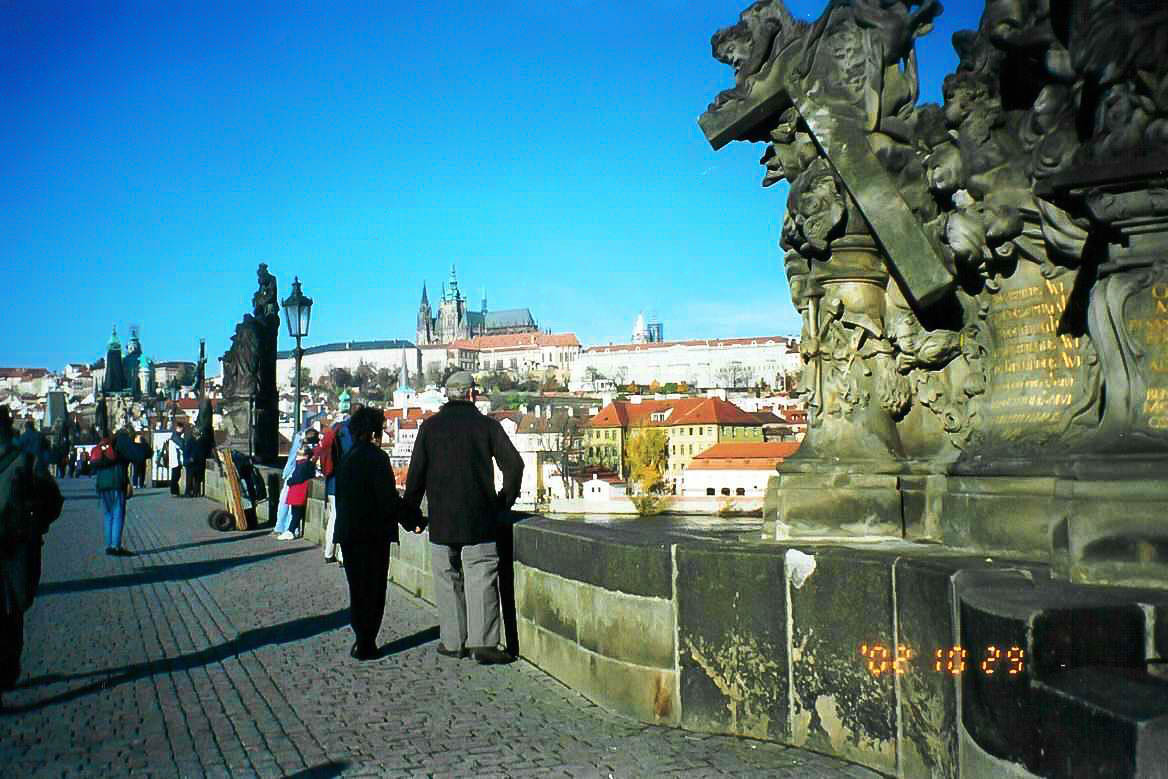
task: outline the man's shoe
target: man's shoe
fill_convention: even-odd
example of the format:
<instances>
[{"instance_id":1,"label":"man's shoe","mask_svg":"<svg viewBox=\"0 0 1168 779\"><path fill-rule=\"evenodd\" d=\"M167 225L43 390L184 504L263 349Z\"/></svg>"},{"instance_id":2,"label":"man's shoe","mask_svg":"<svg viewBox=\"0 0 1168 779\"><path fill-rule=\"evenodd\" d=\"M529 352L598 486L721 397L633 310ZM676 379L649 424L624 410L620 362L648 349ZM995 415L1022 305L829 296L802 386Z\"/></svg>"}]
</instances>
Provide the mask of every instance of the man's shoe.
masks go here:
<instances>
[{"instance_id":1,"label":"man's shoe","mask_svg":"<svg viewBox=\"0 0 1168 779\"><path fill-rule=\"evenodd\" d=\"M468 657L468 652L464 647L457 650L452 650L448 649L440 643L436 648L437 653L442 656L452 658L462 659Z\"/></svg>"},{"instance_id":2,"label":"man's shoe","mask_svg":"<svg viewBox=\"0 0 1168 779\"><path fill-rule=\"evenodd\" d=\"M285 541L294 540L296 535L290 532L286 531L276 536L277 540Z\"/></svg>"},{"instance_id":3,"label":"man's shoe","mask_svg":"<svg viewBox=\"0 0 1168 779\"><path fill-rule=\"evenodd\" d=\"M355 642L350 651L350 656L360 661L364 661L376 659L378 655L376 646L368 647L362 647Z\"/></svg>"},{"instance_id":4,"label":"man's shoe","mask_svg":"<svg viewBox=\"0 0 1168 779\"><path fill-rule=\"evenodd\" d=\"M126 549L122 547L114 548L113 554L126 557L132 556L136 556L136 553L130 550Z\"/></svg>"},{"instance_id":5,"label":"man's shoe","mask_svg":"<svg viewBox=\"0 0 1168 779\"><path fill-rule=\"evenodd\" d=\"M482 647L469 650L470 655L479 665L508 664L514 662L515 658L506 652L493 647Z\"/></svg>"},{"instance_id":6,"label":"man's shoe","mask_svg":"<svg viewBox=\"0 0 1168 779\"><path fill-rule=\"evenodd\" d=\"M114 547L106 547L105 552L106 555L111 556L115 556L116 554Z\"/></svg>"}]
</instances>

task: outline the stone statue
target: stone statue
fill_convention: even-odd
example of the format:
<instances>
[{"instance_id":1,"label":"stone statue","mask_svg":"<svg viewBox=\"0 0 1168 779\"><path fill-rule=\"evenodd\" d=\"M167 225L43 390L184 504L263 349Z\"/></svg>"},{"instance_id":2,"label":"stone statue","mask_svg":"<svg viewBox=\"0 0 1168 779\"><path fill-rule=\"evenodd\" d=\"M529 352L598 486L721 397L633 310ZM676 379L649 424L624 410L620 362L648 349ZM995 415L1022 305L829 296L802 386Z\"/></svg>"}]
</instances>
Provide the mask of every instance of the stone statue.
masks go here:
<instances>
[{"instance_id":1,"label":"stone statue","mask_svg":"<svg viewBox=\"0 0 1168 779\"><path fill-rule=\"evenodd\" d=\"M275 371L277 345L280 322L276 279L261 262L257 272L258 288L252 299L253 312L246 314L236 327L229 350L223 357L223 403L222 413L229 446L245 450L262 463L273 462L277 455L278 398Z\"/></svg>"},{"instance_id":2,"label":"stone statue","mask_svg":"<svg viewBox=\"0 0 1168 779\"><path fill-rule=\"evenodd\" d=\"M831 0L816 22L795 21L780 0L762 0L712 38L713 56L734 68L734 86L718 95L698 122L715 149L733 140L765 142L763 186L789 182L781 243L793 303L803 318L803 372L798 389L807 404L810 428L799 452L780 466L780 522L790 532L822 532L831 515L870 517L858 534L902 534L919 519L922 533L957 544L1033 551L1065 536L1052 530L1048 479L1099 481L1160 478L1168 452L1168 165L1168 7L1129 0L990 0L977 28L953 36L960 65L943 83L944 105L918 105L916 38L928 32L941 6L934 0ZM1018 518L957 527L936 515L908 517L906 492L925 484L950 508L968 504L982 517L1005 482L1021 496L1008 502ZM1148 486L1143 500L1123 509L1136 525L1168 506L1168 489ZM950 492L948 478L968 479Z\"/></svg>"},{"instance_id":3,"label":"stone statue","mask_svg":"<svg viewBox=\"0 0 1168 779\"><path fill-rule=\"evenodd\" d=\"M257 270L258 289L253 296L253 314L256 319L265 320L272 316L279 317L279 302L277 298L276 278L268 271L268 266L264 263L260 263Z\"/></svg>"}]
</instances>

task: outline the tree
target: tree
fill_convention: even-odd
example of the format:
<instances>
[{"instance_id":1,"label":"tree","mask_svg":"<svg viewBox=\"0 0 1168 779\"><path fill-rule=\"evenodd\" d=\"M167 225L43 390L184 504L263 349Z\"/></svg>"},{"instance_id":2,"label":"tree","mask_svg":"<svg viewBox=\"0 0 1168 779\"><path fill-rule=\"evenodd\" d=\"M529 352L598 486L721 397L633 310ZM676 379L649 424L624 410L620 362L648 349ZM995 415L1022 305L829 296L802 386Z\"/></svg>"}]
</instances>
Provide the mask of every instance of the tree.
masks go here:
<instances>
[{"instance_id":1,"label":"tree","mask_svg":"<svg viewBox=\"0 0 1168 779\"><path fill-rule=\"evenodd\" d=\"M335 388L343 388L356 386L354 380L352 373L347 369L342 367L331 367L328 372L329 379Z\"/></svg>"},{"instance_id":2,"label":"tree","mask_svg":"<svg viewBox=\"0 0 1168 779\"><path fill-rule=\"evenodd\" d=\"M715 377L719 386L726 389L735 389L749 386L752 382L754 373L753 369L736 360L719 369Z\"/></svg>"},{"instance_id":3,"label":"tree","mask_svg":"<svg viewBox=\"0 0 1168 779\"><path fill-rule=\"evenodd\" d=\"M306 387L311 386L312 382L311 375L311 371L305 367L301 367L300 373L301 383L301 387ZM288 372L288 378L290 385L295 386L296 380L296 371L294 366Z\"/></svg>"},{"instance_id":4,"label":"tree","mask_svg":"<svg viewBox=\"0 0 1168 779\"><path fill-rule=\"evenodd\" d=\"M376 381L376 372L373 366L361 360L353 374L354 385L364 392L368 389L373 389Z\"/></svg>"},{"instance_id":5,"label":"tree","mask_svg":"<svg viewBox=\"0 0 1168 779\"><path fill-rule=\"evenodd\" d=\"M639 514L648 515L659 513L667 502L663 495L667 439L665 432L661 428L639 427L631 429L626 442L625 458L630 480L638 492L633 495L632 500Z\"/></svg>"}]
</instances>

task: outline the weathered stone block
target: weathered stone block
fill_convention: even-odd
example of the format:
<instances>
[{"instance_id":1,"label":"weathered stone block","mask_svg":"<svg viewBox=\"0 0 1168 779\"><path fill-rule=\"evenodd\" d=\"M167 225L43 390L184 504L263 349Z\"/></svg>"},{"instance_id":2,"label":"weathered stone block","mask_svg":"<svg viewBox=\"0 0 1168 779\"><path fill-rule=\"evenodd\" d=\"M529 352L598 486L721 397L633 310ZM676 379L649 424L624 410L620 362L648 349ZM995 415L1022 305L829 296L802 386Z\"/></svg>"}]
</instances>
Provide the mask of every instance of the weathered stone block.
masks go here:
<instances>
[{"instance_id":1,"label":"weathered stone block","mask_svg":"<svg viewBox=\"0 0 1168 779\"><path fill-rule=\"evenodd\" d=\"M893 674L873 675L859 651L862 644L893 646L892 566L886 556L847 549L806 547L816 558L817 568L800 589L789 587L792 620L791 659L793 685L792 744L838 755L890 774L896 771L896 700Z\"/></svg>"},{"instance_id":2,"label":"weathered stone block","mask_svg":"<svg viewBox=\"0 0 1168 779\"><path fill-rule=\"evenodd\" d=\"M601 706L645 722L677 726L680 712L677 697L677 675L674 671L647 667L606 658L584 649L577 644L558 635L541 629L521 616L518 621L519 638L523 656L531 662Z\"/></svg>"},{"instance_id":3,"label":"weathered stone block","mask_svg":"<svg viewBox=\"0 0 1168 779\"><path fill-rule=\"evenodd\" d=\"M948 479L943 540L947 545L977 549L995 553L1044 560L1048 558L1053 530L1059 505L1056 495L1057 478L1001 476L981 477L957 476Z\"/></svg>"},{"instance_id":4,"label":"weathered stone block","mask_svg":"<svg viewBox=\"0 0 1168 779\"><path fill-rule=\"evenodd\" d=\"M1064 496L1060 523L1052 538L1052 557L1060 574L1076 582L1128 586L1168 588L1168 525L1164 521L1164 506L1168 504L1168 484L1161 480L1130 480L1126 481L1067 481L1060 491Z\"/></svg>"},{"instance_id":5,"label":"weathered stone block","mask_svg":"<svg viewBox=\"0 0 1168 779\"><path fill-rule=\"evenodd\" d=\"M1165 775L1168 758L1168 682L1140 673L1133 674L1106 668L1079 668L1058 675L1050 680L1036 683L1033 692L1035 712L1040 714L1036 721L1037 762L1032 768L1042 776L1150 777Z\"/></svg>"},{"instance_id":6,"label":"weathered stone block","mask_svg":"<svg viewBox=\"0 0 1168 779\"><path fill-rule=\"evenodd\" d=\"M811 536L858 537L880 536L901 537L903 532L901 497L895 475L842 473L780 473L778 492L779 505L777 538L781 539Z\"/></svg>"},{"instance_id":7,"label":"weathered stone block","mask_svg":"<svg viewBox=\"0 0 1168 779\"><path fill-rule=\"evenodd\" d=\"M682 723L685 728L706 732L727 733L785 742L790 738L788 666L787 613L783 592L784 570L782 551L771 547L752 550L681 546L677 550L679 672L681 676Z\"/></svg>"},{"instance_id":8,"label":"weathered stone block","mask_svg":"<svg viewBox=\"0 0 1168 779\"><path fill-rule=\"evenodd\" d=\"M897 631L896 644L888 647L895 666L890 669L896 678L901 726L899 773L903 776L957 777L958 773L958 679L943 667L940 672L934 667L938 648L946 659L951 648L960 644L954 615L951 579L963 567L980 565L979 561L962 557L940 558L924 553L896 559L893 570L896 601Z\"/></svg>"},{"instance_id":9,"label":"weathered stone block","mask_svg":"<svg viewBox=\"0 0 1168 779\"><path fill-rule=\"evenodd\" d=\"M584 648L613 659L641 665L671 670L675 668L674 639L676 618L672 601L625 594L582 584L577 586L578 641Z\"/></svg>"},{"instance_id":10,"label":"weathered stone block","mask_svg":"<svg viewBox=\"0 0 1168 779\"><path fill-rule=\"evenodd\" d=\"M517 523L513 529L515 560L531 567L553 572L566 578L629 594L670 599L672 595L672 567L669 545L633 535L629 536L611 528L572 522L570 533L563 527L564 523L537 517Z\"/></svg>"},{"instance_id":11,"label":"weathered stone block","mask_svg":"<svg viewBox=\"0 0 1168 779\"><path fill-rule=\"evenodd\" d=\"M580 615L580 589L586 585L516 563L516 608L519 616L548 631L574 642L578 640L577 619Z\"/></svg>"}]
</instances>

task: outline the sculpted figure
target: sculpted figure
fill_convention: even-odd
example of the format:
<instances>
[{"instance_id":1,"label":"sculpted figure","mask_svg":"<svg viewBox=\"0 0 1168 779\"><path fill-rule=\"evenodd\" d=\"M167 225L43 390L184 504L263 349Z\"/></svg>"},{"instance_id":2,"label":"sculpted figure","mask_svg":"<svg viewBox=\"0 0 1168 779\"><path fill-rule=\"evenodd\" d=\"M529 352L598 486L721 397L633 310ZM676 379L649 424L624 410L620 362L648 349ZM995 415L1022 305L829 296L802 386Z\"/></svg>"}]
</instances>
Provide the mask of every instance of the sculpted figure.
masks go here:
<instances>
[{"instance_id":1,"label":"sculpted figure","mask_svg":"<svg viewBox=\"0 0 1168 779\"><path fill-rule=\"evenodd\" d=\"M260 352L261 342L260 325L257 319L250 315L245 315L244 319L237 327L232 339L232 345L223 358L224 368L223 392L225 397L247 397L255 394L258 386L261 357Z\"/></svg>"},{"instance_id":2,"label":"sculpted figure","mask_svg":"<svg viewBox=\"0 0 1168 779\"><path fill-rule=\"evenodd\" d=\"M259 319L266 319L272 316L279 316L279 303L277 299L277 287L275 277L269 272L266 263L262 263L258 266L257 277L259 288L253 296L253 315Z\"/></svg>"}]
</instances>

